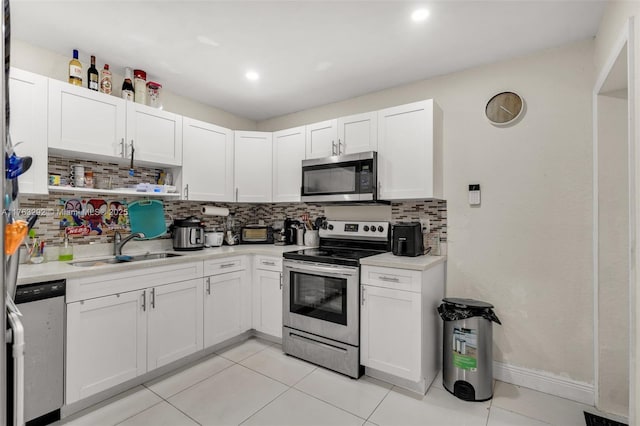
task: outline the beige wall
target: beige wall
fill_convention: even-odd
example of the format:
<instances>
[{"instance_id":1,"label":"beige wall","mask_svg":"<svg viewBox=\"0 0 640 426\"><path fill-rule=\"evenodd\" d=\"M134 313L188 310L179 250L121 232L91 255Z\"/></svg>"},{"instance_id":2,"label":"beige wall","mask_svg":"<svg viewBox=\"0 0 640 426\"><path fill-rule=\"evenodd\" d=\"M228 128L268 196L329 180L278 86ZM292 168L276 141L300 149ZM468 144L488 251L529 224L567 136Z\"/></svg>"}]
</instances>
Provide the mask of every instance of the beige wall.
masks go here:
<instances>
[{"instance_id":1,"label":"beige wall","mask_svg":"<svg viewBox=\"0 0 640 426\"><path fill-rule=\"evenodd\" d=\"M634 18L635 34L632 41L635 47L632 51L635 72L632 78L635 83L634 106L636 118L640 108L640 1L609 1L607 6L596 37L594 58L598 75L601 73L609 57L615 54L614 46L630 18ZM631 397L629 419L629 425L640 425L640 314L640 274L636 273L636 283L632 295L635 295L635 301L632 300L631 319L632 334L631 347L631 380L630 389ZM640 187L640 153L640 132L637 128L637 117L636 119L635 142L636 154L634 159L636 174L636 198L634 202L636 211L636 223L640 225L640 197L637 196L637 192ZM640 241L640 227L636 226L634 254L634 270L640 263L640 251L637 246L637 241Z\"/></svg>"},{"instance_id":2,"label":"beige wall","mask_svg":"<svg viewBox=\"0 0 640 426\"><path fill-rule=\"evenodd\" d=\"M493 303L504 325L494 328L495 359L511 364L550 372L583 382L593 382L593 304L591 231L592 227L592 127L591 94L594 81L592 40L541 53L395 88L258 123L260 130L276 130L359 112L368 111L433 97L444 110L444 163L445 197L448 203L448 246L447 295L478 298ZM513 128L492 127L484 118L484 106L491 95L506 89L516 90L525 98L527 109L525 118ZM481 183L483 204L480 208L469 208L467 186L471 183Z\"/></svg>"},{"instance_id":3,"label":"beige wall","mask_svg":"<svg viewBox=\"0 0 640 426\"><path fill-rule=\"evenodd\" d=\"M11 65L15 67L64 81L68 79L68 67L69 57L14 39L11 43ZM162 94L164 109L168 111L215 124L235 130L255 130L256 122L227 112L184 97L165 89L164 88ZM113 79L114 95L120 96L123 76L114 72ZM86 72L88 64L83 62L83 68ZM98 68L102 68L102 62L98 63Z\"/></svg>"}]
</instances>

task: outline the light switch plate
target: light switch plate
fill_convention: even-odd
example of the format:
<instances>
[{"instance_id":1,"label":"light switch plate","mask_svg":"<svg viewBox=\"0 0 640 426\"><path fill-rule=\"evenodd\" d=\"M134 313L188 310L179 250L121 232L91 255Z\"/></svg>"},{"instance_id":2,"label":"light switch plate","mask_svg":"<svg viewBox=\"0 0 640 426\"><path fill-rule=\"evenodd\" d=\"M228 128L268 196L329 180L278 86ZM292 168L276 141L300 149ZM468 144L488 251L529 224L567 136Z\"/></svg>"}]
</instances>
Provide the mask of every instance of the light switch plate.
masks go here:
<instances>
[{"instance_id":1,"label":"light switch plate","mask_svg":"<svg viewBox=\"0 0 640 426\"><path fill-rule=\"evenodd\" d=\"M481 196L480 185L478 184L470 184L469 187L469 204L472 206L479 206L481 203Z\"/></svg>"}]
</instances>

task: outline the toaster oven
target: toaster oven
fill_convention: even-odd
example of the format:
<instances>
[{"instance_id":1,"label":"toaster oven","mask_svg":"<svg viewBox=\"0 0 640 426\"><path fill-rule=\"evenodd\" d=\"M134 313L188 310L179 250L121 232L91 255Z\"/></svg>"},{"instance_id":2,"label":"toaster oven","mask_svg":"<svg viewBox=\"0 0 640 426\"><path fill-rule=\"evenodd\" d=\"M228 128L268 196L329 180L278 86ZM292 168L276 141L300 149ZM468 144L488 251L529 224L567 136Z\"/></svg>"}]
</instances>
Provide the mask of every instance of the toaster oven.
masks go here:
<instances>
[{"instance_id":1,"label":"toaster oven","mask_svg":"<svg viewBox=\"0 0 640 426\"><path fill-rule=\"evenodd\" d=\"M241 228L240 238L240 242L244 244L257 244L255 243L274 244L273 228L271 226L261 225L249 225Z\"/></svg>"}]
</instances>

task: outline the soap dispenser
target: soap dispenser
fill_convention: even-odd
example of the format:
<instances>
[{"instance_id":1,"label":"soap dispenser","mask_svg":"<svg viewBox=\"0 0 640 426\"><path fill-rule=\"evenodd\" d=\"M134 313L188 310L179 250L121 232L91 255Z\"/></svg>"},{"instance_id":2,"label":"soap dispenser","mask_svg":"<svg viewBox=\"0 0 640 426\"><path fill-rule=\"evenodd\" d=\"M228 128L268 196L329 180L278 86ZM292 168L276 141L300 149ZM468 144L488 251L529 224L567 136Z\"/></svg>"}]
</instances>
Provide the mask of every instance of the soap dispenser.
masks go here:
<instances>
[{"instance_id":1,"label":"soap dispenser","mask_svg":"<svg viewBox=\"0 0 640 426\"><path fill-rule=\"evenodd\" d=\"M73 260L73 247L69 241L69 237L67 233L65 232L64 240L63 241L63 245L60 247L59 252L58 260L61 261L68 261Z\"/></svg>"}]
</instances>

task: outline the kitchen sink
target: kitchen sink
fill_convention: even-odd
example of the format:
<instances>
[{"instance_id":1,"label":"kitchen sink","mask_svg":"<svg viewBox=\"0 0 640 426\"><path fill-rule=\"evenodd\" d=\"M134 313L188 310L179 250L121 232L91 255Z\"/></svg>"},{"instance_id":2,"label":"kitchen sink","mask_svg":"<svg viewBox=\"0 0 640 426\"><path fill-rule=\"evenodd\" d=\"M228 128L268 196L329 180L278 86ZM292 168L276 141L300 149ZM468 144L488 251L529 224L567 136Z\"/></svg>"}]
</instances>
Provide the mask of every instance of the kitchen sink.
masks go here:
<instances>
[{"instance_id":1,"label":"kitchen sink","mask_svg":"<svg viewBox=\"0 0 640 426\"><path fill-rule=\"evenodd\" d=\"M131 256L124 255L122 256L112 257L90 260L69 262L69 264L76 267L87 267L100 266L110 264L127 263L148 260L153 260L177 257L181 256L181 254L171 253L148 253L139 255Z\"/></svg>"}]
</instances>

